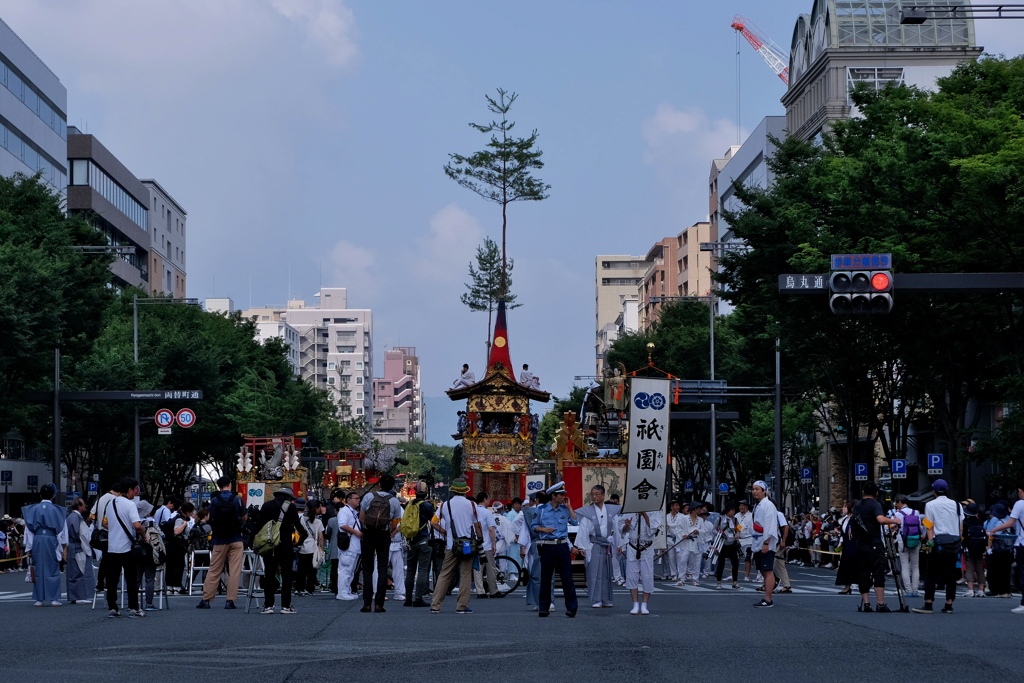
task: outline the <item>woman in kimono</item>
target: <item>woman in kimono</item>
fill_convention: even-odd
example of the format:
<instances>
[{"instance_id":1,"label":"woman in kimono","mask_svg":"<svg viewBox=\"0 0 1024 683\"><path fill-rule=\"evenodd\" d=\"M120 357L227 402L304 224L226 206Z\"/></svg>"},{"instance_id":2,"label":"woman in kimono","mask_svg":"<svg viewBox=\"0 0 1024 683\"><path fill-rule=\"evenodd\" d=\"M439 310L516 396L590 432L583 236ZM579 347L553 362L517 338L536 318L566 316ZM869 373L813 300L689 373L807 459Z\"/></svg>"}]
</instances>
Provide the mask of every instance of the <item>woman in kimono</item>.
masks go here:
<instances>
[{"instance_id":1,"label":"woman in kimono","mask_svg":"<svg viewBox=\"0 0 1024 683\"><path fill-rule=\"evenodd\" d=\"M94 578L92 560L92 552L89 542L92 528L86 523L87 506L83 498L76 498L72 505L72 509L66 520L68 536L68 557L66 573L67 581L67 597L70 604L90 604L94 593Z\"/></svg>"}]
</instances>

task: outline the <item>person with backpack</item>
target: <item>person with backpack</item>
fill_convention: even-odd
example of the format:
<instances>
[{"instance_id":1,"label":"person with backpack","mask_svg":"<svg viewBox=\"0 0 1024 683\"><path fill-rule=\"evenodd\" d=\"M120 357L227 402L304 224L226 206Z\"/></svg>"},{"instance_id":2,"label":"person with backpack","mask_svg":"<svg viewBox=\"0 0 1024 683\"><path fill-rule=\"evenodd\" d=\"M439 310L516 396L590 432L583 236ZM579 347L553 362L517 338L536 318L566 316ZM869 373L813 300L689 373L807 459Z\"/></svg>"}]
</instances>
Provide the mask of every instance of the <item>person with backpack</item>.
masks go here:
<instances>
[{"instance_id":1,"label":"person with backpack","mask_svg":"<svg viewBox=\"0 0 1024 683\"><path fill-rule=\"evenodd\" d=\"M415 500L407 503L399 529L408 542L407 569L405 576L405 598L403 606L422 607L430 606L423 599L428 587L432 550L430 542L431 532L430 523L434 514L434 507L426 498L429 489L425 482L420 481L415 484Z\"/></svg>"},{"instance_id":2,"label":"person with backpack","mask_svg":"<svg viewBox=\"0 0 1024 683\"><path fill-rule=\"evenodd\" d=\"M1024 614L1024 478L1018 482L1017 491L1018 499L1015 503L1006 520L989 530L989 538L994 541L1000 533L1014 527L1015 535L1014 547L1018 585L1022 590L1021 603L1010 611L1016 614Z\"/></svg>"},{"instance_id":3,"label":"person with backpack","mask_svg":"<svg viewBox=\"0 0 1024 683\"><path fill-rule=\"evenodd\" d=\"M1006 598L1011 598L1011 567L1013 560L1013 548L1016 537L1011 531L1002 531L992 536L989 540L988 557L988 578L990 591L989 595L993 597ZM1009 512L1006 505L1001 501L989 508L989 518L985 524L986 533L991 534L993 530L1007 521Z\"/></svg>"},{"instance_id":4,"label":"person with backpack","mask_svg":"<svg viewBox=\"0 0 1024 683\"><path fill-rule=\"evenodd\" d=\"M917 590L920 580L920 556L922 529L920 517L914 509L909 506L909 499L905 494L900 494L895 497L894 504L894 510L890 517L899 516L901 522L900 533L896 538L904 587L906 591L905 597L919 597Z\"/></svg>"},{"instance_id":5,"label":"person with backpack","mask_svg":"<svg viewBox=\"0 0 1024 683\"><path fill-rule=\"evenodd\" d=\"M202 598L196 609L209 609L216 595L222 574L226 569L228 576L225 609L235 609L243 561L244 550L242 536L243 525L248 517L239 497L232 492L231 479L225 475L216 480L220 491L211 498L209 523L211 551L210 566L204 581Z\"/></svg>"},{"instance_id":6,"label":"person with backpack","mask_svg":"<svg viewBox=\"0 0 1024 683\"><path fill-rule=\"evenodd\" d=\"M177 592L183 595L187 593L183 583L188 545L188 523L191 515L194 511L194 504L186 502L182 505L180 509L171 513L159 527L164 537L167 554L166 585L172 592Z\"/></svg>"},{"instance_id":7,"label":"person with backpack","mask_svg":"<svg viewBox=\"0 0 1024 683\"><path fill-rule=\"evenodd\" d=\"M862 491L863 498L854 508L851 514L851 518L858 549L858 585L862 603L858 607L858 612L870 612L889 613L893 611L885 603L884 583L888 569L882 537L882 526L899 526L902 521L898 518L891 518L886 516L881 505L876 499L878 488L874 482L870 481L864 484ZM876 596L876 604L873 611L870 604L869 591L873 585Z\"/></svg>"},{"instance_id":8,"label":"person with backpack","mask_svg":"<svg viewBox=\"0 0 1024 683\"><path fill-rule=\"evenodd\" d=\"M941 612L951 615L956 594L957 570L957 559L960 554L963 529L964 512L961 505L947 496L949 486L945 480L939 478L931 485L936 497L926 504L922 524L926 528L928 546L932 549L928 564L928 571L925 581L924 605L920 608L913 608L913 612L921 614L933 614L932 606L937 585L945 585L946 600Z\"/></svg>"},{"instance_id":9,"label":"person with backpack","mask_svg":"<svg viewBox=\"0 0 1024 683\"><path fill-rule=\"evenodd\" d=\"M325 554L324 526L320 516L325 510L322 504L314 498L307 502L305 513L300 516L300 526L304 537L298 548L298 575L296 579L296 585L295 594L312 596L316 590L317 575Z\"/></svg>"},{"instance_id":10,"label":"person with backpack","mask_svg":"<svg viewBox=\"0 0 1024 683\"><path fill-rule=\"evenodd\" d=\"M379 481L379 491L371 491L365 494L360 503L360 521L363 535L361 540L364 606L359 610L365 613L372 612L384 613L388 574L387 570L392 538L397 533L402 514L401 502L390 492L396 481L391 474L383 474ZM375 588L373 580L375 568L379 568Z\"/></svg>"},{"instance_id":11,"label":"person with backpack","mask_svg":"<svg viewBox=\"0 0 1024 683\"><path fill-rule=\"evenodd\" d=\"M362 532L359 520L358 508L360 503L361 497L357 491L350 491L345 495L344 504L339 510L337 517L337 523L339 531L338 542L339 557L338 562L338 591L335 599L342 600L356 600L359 596L355 594L353 584L356 569L361 553L361 544Z\"/></svg>"},{"instance_id":12,"label":"person with backpack","mask_svg":"<svg viewBox=\"0 0 1024 683\"><path fill-rule=\"evenodd\" d=\"M965 507L964 529L964 537L965 545L962 562L964 577L967 588L961 597L985 597L985 563L988 540L983 521L980 517L978 505L972 502Z\"/></svg>"},{"instance_id":13,"label":"person with backpack","mask_svg":"<svg viewBox=\"0 0 1024 683\"><path fill-rule=\"evenodd\" d=\"M300 524L297 508L294 503L295 497L291 488L283 486L274 493L274 498L262 506L257 522L253 545L254 550L261 555L264 562L264 608L260 614L274 614L275 594L279 589L281 593L281 614L297 614L291 603L293 579L294 548L291 540ZM278 573L282 581L278 583ZM208 594L204 585L204 595Z\"/></svg>"}]
</instances>

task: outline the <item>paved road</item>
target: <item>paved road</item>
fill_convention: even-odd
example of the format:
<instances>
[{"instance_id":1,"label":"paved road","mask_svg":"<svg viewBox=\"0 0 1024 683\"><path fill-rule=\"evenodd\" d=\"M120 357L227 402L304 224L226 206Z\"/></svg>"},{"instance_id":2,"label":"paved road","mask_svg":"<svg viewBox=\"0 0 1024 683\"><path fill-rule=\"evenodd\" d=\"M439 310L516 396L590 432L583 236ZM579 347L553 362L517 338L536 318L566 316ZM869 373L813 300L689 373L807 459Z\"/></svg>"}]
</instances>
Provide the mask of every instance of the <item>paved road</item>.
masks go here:
<instances>
[{"instance_id":1,"label":"paved road","mask_svg":"<svg viewBox=\"0 0 1024 683\"><path fill-rule=\"evenodd\" d=\"M576 620L566 619L560 609L544 620L525 607L521 589L504 600L473 600L474 615L454 615L454 598L449 598L440 616L389 601L386 614L359 614L359 602L340 602L325 594L295 599L299 615L266 615L223 610L220 597L211 611L196 611L194 597L171 598L171 609L152 613L146 619L105 619L105 609L86 606L34 607L26 592L23 574L0 574L0 611L6 656L0 668L4 680L25 680L43 673L78 682L132 680L148 682L208 680L211 674L253 681L388 680L413 677L429 681L485 676L504 681L550 672L563 681L600 680L635 681L688 680L733 682L751 675L785 676L786 683L885 679L938 680L962 675L985 680L1013 680L1021 677L1024 616L1009 613L1017 599L958 599L954 615L858 614L856 597L837 595L831 571L790 568L795 594L777 596L775 609L755 610L751 604L761 595L753 590L678 589L659 582L650 617L629 616L629 595L619 590L615 609L582 608Z\"/></svg>"}]
</instances>

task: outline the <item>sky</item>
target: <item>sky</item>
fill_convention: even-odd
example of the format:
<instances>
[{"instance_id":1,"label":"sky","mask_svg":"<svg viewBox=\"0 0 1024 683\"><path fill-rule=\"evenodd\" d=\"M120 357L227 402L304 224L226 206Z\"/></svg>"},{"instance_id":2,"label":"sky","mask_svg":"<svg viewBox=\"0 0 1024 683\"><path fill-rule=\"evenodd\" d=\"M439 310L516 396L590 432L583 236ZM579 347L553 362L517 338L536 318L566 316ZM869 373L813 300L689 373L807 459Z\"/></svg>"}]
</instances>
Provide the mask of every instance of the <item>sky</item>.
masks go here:
<instances>
[{"instance_id":1,"label":"sky","mask_svg":"<svg viewBox=\"0 0 1024 683\"><path fill-rule=\"evenodd\" d=\"M373 309L377 372L387 348L412 345L418 351L428 409L427 441L450 445L457 407L444 394L465 361L481 376L485 362L486 314L470 312L460 301L469 264L485 236L501 241L501 206L487 202L444 176L450 153L472 154L488 141L467 124L491 122L484 97L500 88L519 93L510 115L522 137L537 129L545 167L534 174L551 186L549 199L509 206L508 252L515 261L513 288L522 306L508 315L512 364L529 363L545 390L564 397L578 376L594 373L595 255L645 254L652 244L708 216L707 181L711 161L739 142L767 115L782 115L783 84L729 24L740 13L787 51L798 14L811 12L812 0L734 0L727 4L686 0L522 0L512 3L448 0L430 3L371 0L4 0L0 15L68 88L68 123L94 135L138 177L155 178L188 212L187 257L188 297L231 297L238 308L280 306L289 298L312 303L320 286L347 287L350 307ZM1021 43L1013 21L976 21L977 40L989 53L1019 54Z\"/></svg>"}]
</instances>

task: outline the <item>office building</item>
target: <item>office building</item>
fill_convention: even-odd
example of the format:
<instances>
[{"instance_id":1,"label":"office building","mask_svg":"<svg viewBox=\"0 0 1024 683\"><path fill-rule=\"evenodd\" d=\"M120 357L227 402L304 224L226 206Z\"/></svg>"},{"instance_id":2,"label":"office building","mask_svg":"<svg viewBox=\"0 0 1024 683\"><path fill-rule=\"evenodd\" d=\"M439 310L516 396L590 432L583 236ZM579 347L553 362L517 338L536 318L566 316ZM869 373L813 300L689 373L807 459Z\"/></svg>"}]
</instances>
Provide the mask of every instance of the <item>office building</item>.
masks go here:
<instances>
[{"instance_id":1,"label":"office building","mask_svg":"<svg viewBox=\"0 0 1024 683\"><path fill-rule=\"evenodd\" d=\"M677 291L677 238L665 237L651 247L646 256L648 266L642 277L638 287L639 301L639 328L644 331L649 330L657 321L664 297L675 296Z\"/></svg>"},{"instance_id":2,"label":"office building","mask_svg":"<svg viewBox=\"0 0 1024 683\"><path fill-rule=\"evenodd\" d=\"M156 180L147 179L140 182L150 191L149 220L150 231L149 258L150 287L153 293L160 293L178 298L186 298L186 223L187 213Z\"/></svg>"},{"instance_id":3,"label":"office building","mask_svg":"<svg viewBox=\"0 0 1024 683\"><path fill-rule=\"evenodd\" d=\"M0 20L0 87L0 133L0 175L9 176L19 173L30 176L40 173L41 179L55 192L63 194L67 185L67 91L58 78L6 23Z\"/></svg>"},{"instance_id":4,"label":"office building","mask_svg":"<svg viewBox=\"0 0 1024 683\"><path fill-rule=\"evenodd\" d=\"M67 190L67 209L70 214L82 214L101 234L98 243L105 241L111 246L134 247L134 253L120 253L111 265L114 287L130 286L154 292L150 286L149 253L150 246L149 219L150 192L135 175L92 135L82 133L73 126L68 126L66 153L70 170L70 181Z\"/></svg>"},{"instance_id":5,"label":"office building","mask_svg":"<svg viewBox=\"0 0 1024 683\"><path fill-rule=\"evenodd\" d=\"M405 441L424 441L426 432L425 406L420 379L419 361L414 347L396 347L385 352L383 377L374 379L373 437L386 445L393 445Z\"/></svg>"},{"instance_id":6,"label":"office building","mask_svg":"<svg viewBox=\"0 0 1024 683\"><path fill-rule=\"evenodd\" d=\"M960 61L976 59L983 49L976 46L973 19L963 17L931 18L918 25L900 25L899 3L888 0L815 0L810 15L800 15L796 23L791 43L788 90L782 99L786 112L788 133L808 141L829 130L829 122L856 115L848 94L858 82L880 89L887 83L914 85L923 89L935 89L937 78L948 75ZM927 10L928 6L970 6L969 0L918 0L913 5Z\"/></svg>"},{"instance_id":7,"label":"office building","mask_svg":"<svg viewBox=\"0 0 1024 683\"><path fill-rule=\"evenodd\" d=\"M243 318L255 318L257 323L286 323L297 331L299 342L298 364L300 376L315 386L329 391L337 403L343 407L342 417L363 420L370 427L373 408L373 382L372 311L368 309L349 309L347 301L347 290L343 288L323 288L315 295L319 300L319 305L308 307L303 300L290 300L285 307L256 308L243 311Z\"/></svg>"},{"instance_id":8,"label":"office building","mask_svg":"<svg viewBox=\"0 0 1024 683\"><path fill-rule=\"evenodd\" d=\"M597 255L595 262L595 321L596 343L596 375L602 375L604 368L604 354L618 335L619 326L616 321L623 313L626 301L636 301L638 297L638 289L641 279L649 264L644 257L624 255Z\"/></svg>"}]
</instances>

